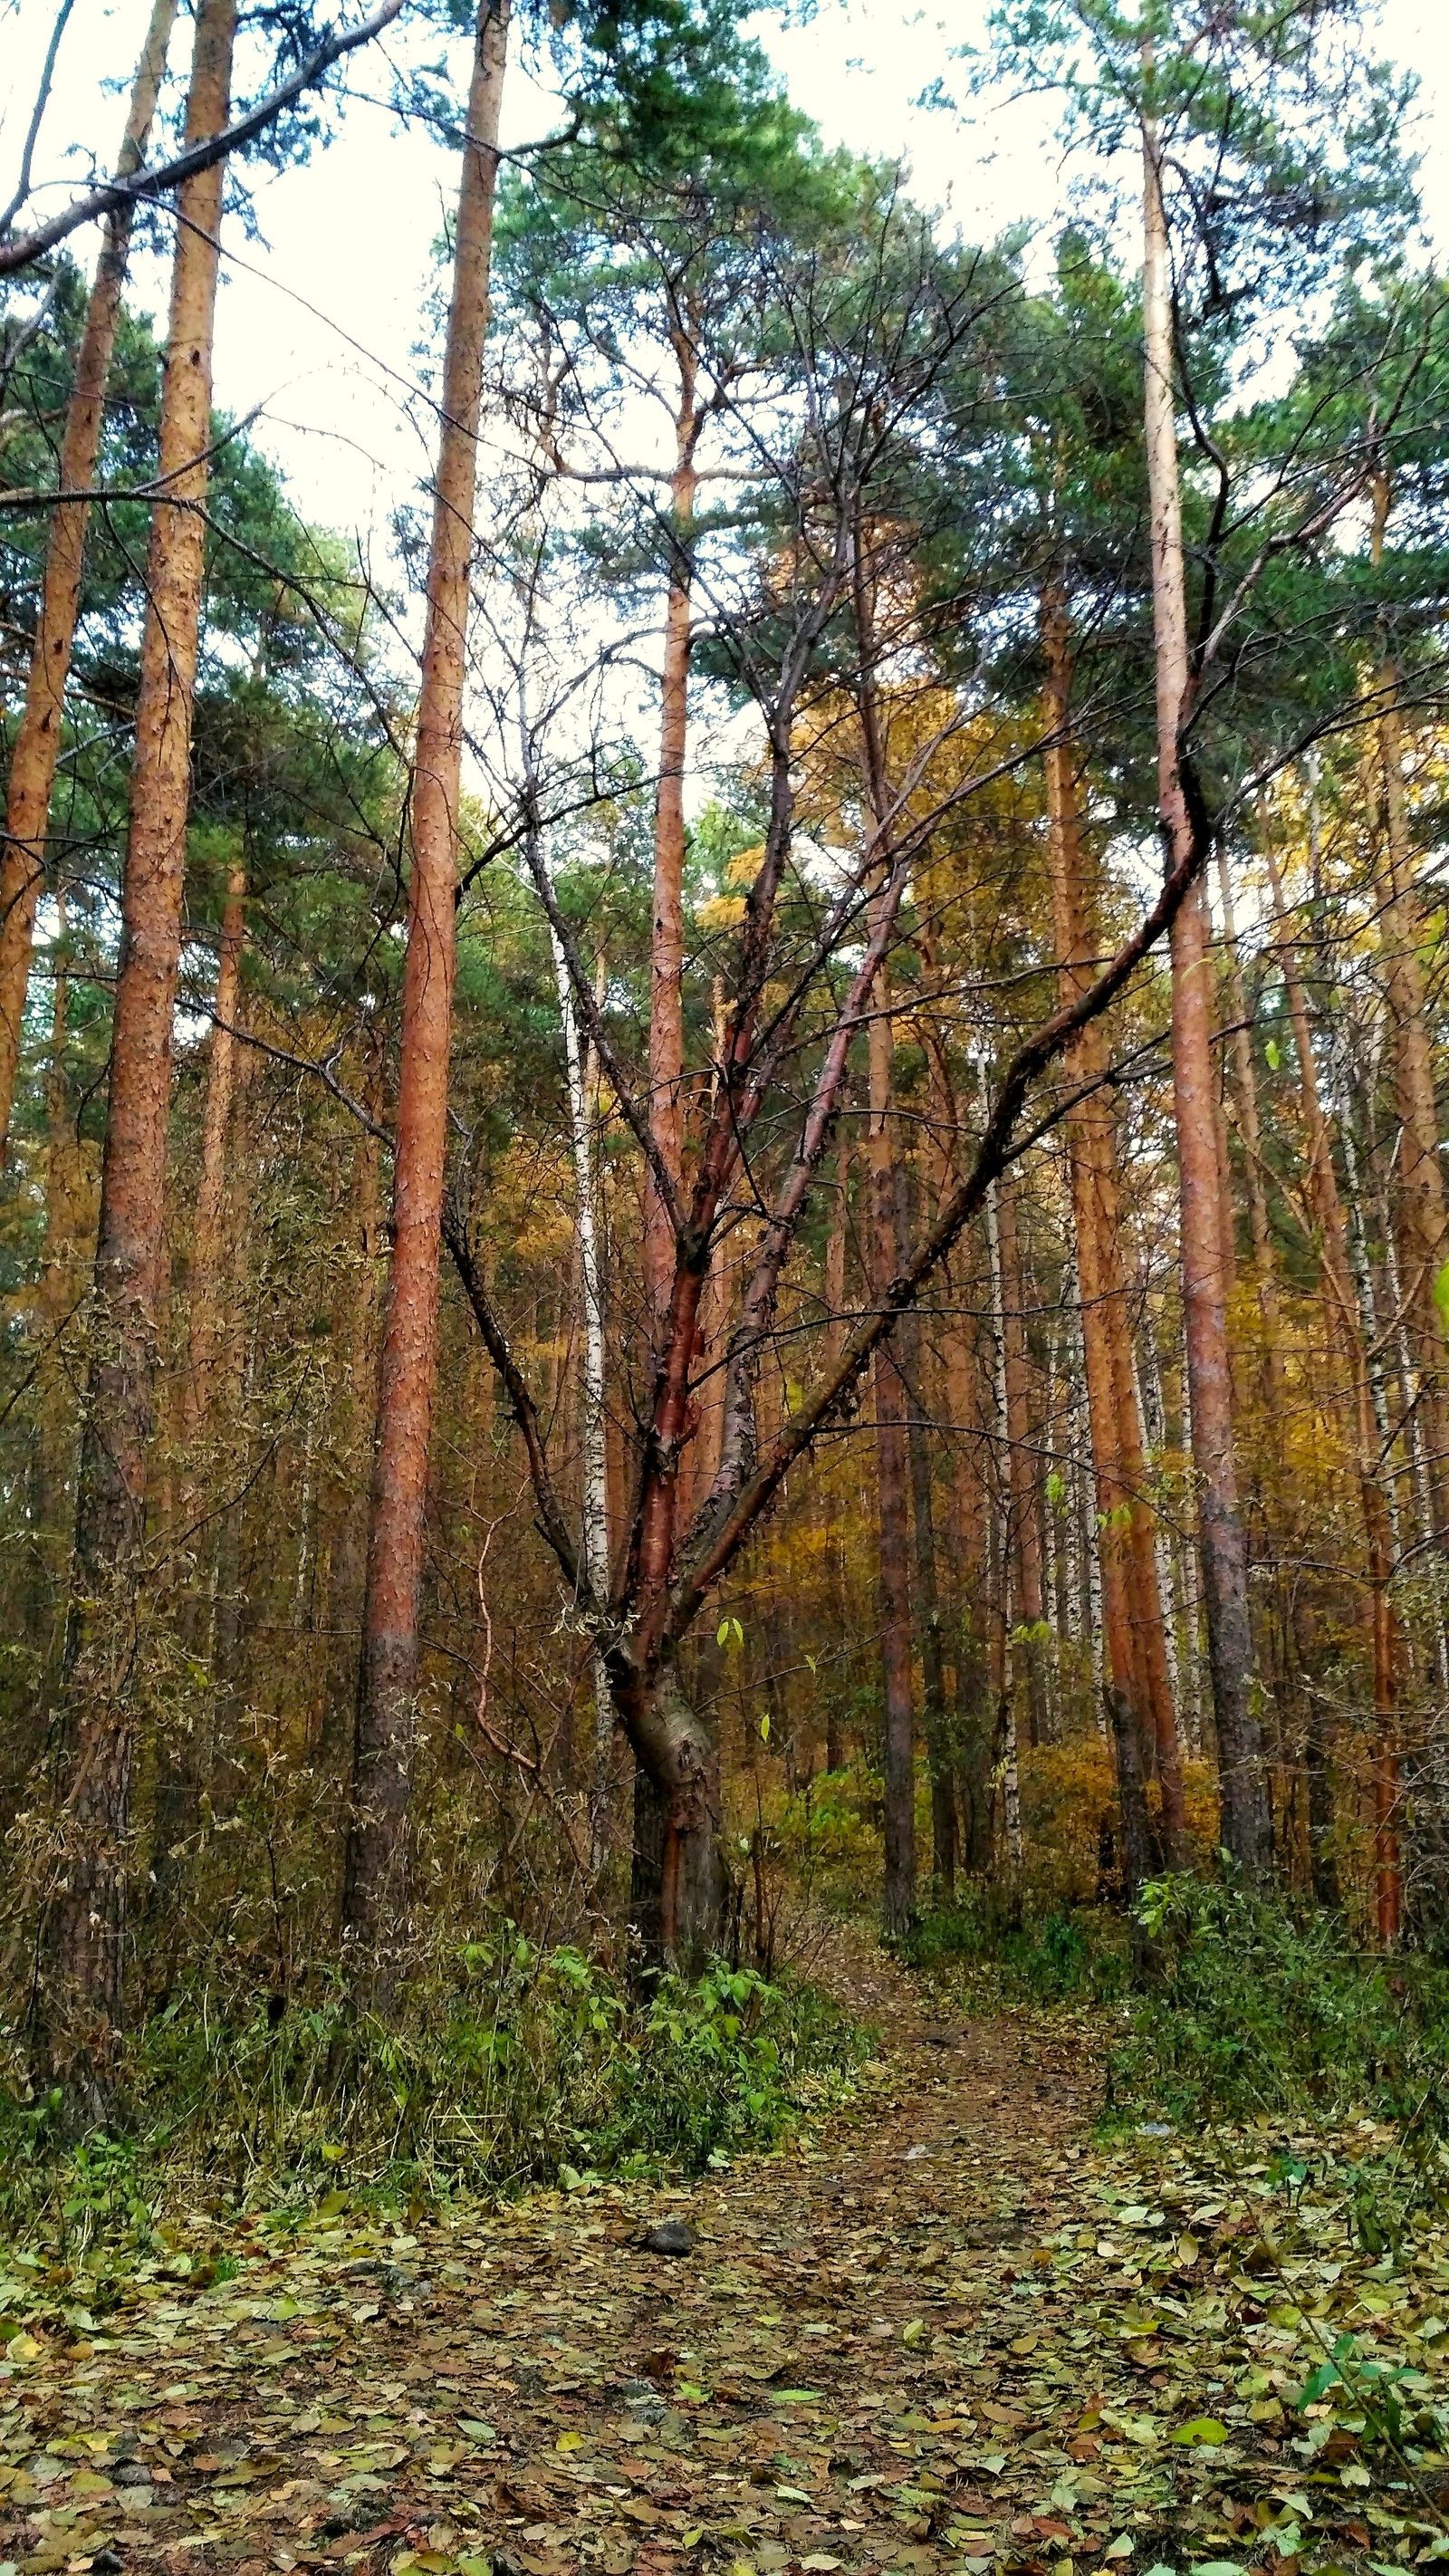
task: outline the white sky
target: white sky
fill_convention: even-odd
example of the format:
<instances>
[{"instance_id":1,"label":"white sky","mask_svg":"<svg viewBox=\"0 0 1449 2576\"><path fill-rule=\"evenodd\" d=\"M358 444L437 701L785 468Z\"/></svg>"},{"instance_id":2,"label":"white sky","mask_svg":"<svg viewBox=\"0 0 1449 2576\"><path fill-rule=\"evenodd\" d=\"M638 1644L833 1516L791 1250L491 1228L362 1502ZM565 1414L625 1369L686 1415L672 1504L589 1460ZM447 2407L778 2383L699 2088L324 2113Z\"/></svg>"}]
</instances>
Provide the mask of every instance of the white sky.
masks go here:
<instances>
[{"instance_id":1,"label":"white sky","mask_svg":"<svg viewBox=\"0 0 1449 2576\"><path fill-rule=\"evenodd\" d=\"M456 161L422 130L399 131L386 108L354 95L339 139L304 167L254 181L262 240L246 242L231 224L217 335L216 401L235 415L261 409L253 434L284 470L297 505L310 520L356 533L385 550L389 514L427 472L433 419L417 396L414 346L434 279L432 249L456 186ZM820 0L809 24L783 30L763 16L755 22L796 103L816 120L827 141L908 161L916 196L947 209L965 234L984 237L1021 220L1051 225L1063 187L1046 108L1005 104L984 128L915 105L921 93L984 24L987 0L903 13L893 0ZM36 162L47 207L68 195L67 144L109 167L125 110L106 82L128 83L148 0L75 0ZM1421 75L1427 216L1441 255L1449 259L1449 163L1441 144L1449 97L1449 17L1439 0L1385 0L1383 49ZM0 121L0 185L13 167L53 15L52 0L0 0L0 61L8 74ZM555 121L551 102L511 70L505 141L546 133ZM156 260L138 262L132 300L164 316L165 282ZM350 67L357 92L383 91L382 65L364 53ZM190 30L183 23L172 50L183 76Z\"/></svg>"}]
</instances>

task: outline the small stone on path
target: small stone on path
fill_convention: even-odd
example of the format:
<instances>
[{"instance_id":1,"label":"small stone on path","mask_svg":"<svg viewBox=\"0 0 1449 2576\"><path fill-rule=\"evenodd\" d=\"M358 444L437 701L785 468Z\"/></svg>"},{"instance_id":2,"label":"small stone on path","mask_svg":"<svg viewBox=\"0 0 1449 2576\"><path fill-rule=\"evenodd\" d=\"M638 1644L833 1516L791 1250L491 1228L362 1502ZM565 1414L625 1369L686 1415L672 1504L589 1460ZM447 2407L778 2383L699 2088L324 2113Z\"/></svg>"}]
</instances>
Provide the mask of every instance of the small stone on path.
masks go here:
<instances>
[{"instance_id":1,"label":"small stone on path","mask_svg":"<svg viewBox=\"0 0 1449 2576\"><path fill-rule=\"evenodd\" d=\"M678 2257L692 2254L695 2242L693 2232L686 2222L675 2218L656 2222L644 2231L642 2242L644 2249L658 2254Z\"/></svg>"}]
</instances>

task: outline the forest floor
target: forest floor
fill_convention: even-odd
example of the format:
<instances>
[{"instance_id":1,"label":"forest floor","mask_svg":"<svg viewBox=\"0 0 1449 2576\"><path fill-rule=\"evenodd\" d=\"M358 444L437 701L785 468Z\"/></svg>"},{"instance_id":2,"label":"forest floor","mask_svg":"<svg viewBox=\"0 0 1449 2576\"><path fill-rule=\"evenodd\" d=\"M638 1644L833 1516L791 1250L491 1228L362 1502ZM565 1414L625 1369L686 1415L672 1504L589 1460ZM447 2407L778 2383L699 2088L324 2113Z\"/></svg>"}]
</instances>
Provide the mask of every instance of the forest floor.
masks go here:
<instances>
[{"instance_id":1,"label":"forest floor","mask_svg":"<svg viewBox=\"0 0 1449 2576\"><path fill-rule=\"evenodd\" d=\"M1376 2256L1352 2234L1344 2163L1392 2151L1386 2130L1298 2142L1274 2132L1093 2138L1109 2029L1103 2016L995 2011L961 2023L863 1944L842 1943L833 1980L881 2038L850 2107L814 2136L679 2189L603 2185L494 2207L459 2205L404 2232L354 2210L228 2226L229 2258L188 2277L186 2252L133 2265L99 2331L16 2305L13 2261L0 2406L0 2573L10 2568L201 2576L347 2567L371 2576L583 2576L815 2571L1135 2571L1398 2567L1448 2554L1449 2466L1413 2419L1449 2376L1449 2271L1442 2229ZM665 2218L688 2222L691 2253L648 2252L642 2231ZM1385 2446L1363 2409L1392 2379L1395 2443ZM1345 2374L1305 2406L1303 2381L1336 2350Z\"/></svg>"}]
</instances>

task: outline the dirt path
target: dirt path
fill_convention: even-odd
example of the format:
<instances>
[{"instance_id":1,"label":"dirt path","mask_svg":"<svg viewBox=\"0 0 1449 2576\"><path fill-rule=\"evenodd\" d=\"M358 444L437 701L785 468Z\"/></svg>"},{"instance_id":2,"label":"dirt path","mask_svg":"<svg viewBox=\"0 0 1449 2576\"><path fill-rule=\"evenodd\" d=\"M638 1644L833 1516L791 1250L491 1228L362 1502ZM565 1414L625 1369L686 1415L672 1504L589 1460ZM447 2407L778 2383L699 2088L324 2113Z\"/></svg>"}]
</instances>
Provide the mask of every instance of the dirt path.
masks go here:
<instances>
[{"instance_id":1,"label":"dirt path","mask_svg":"<svg viewBox=\"0 0 1449 2576\"><path fill-rule=\"evenodd\" d=\"M1412 2535L1412 2496L1366 2496L1288 2452L1261 2304L1235 2319L1210 2283L1206 2335L1194 2335L1190 2294L1203 2252L1162 2210L1123 2202L1124 2174L1090 2144L1098 2055L1071 2027L1011 2018L934 2027L906 1981L862 1950L850 1967L855 2002L881 2026L885 2045L852 2112L824 2139L681 2190L542 2194L500 2215L463 2211L408 2235L320 2219L283 2246L258 2228L236 2277L198 2289L155 2268L105 2334L18 2335L0 2366L0 2566L74 2571L359 2568L368 2576L518 2576L687 2576L687 2571L1033 2569L1209 2563L1224 2576L1276 2533L1275 2567L1296 2568L1310 2474L1342 2494L1340 2550L1354 2556L1370 2510ZM1202 2203L1204 2176L1181 2147L1139 2145L1124 2188ZM683 2219L695 2242L683 2257L644 2250L643 2227ZM1230 2246L1243 2231L1231 2202L1193 2214ZM1209 2408L1226 2419L1183 2445L1181 2418ZM1395 2561L1401 2540L1386 2527L1374 2535L1375 2564ZM1263 2398L1255 2410L1236 2380L1260 2362ZM1103 2193L1124 2224L1104 2238Z\"/></svg>"}]
</instances>

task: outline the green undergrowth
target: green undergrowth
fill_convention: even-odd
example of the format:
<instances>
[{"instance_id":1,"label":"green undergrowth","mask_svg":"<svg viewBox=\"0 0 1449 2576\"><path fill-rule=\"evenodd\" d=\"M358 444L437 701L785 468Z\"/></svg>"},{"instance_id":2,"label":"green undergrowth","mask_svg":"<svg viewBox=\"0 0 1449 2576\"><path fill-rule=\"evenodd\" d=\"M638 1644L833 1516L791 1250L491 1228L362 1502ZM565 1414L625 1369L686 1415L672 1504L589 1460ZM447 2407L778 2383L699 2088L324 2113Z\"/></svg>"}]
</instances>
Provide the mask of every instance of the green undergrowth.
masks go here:
<instances>
[{"instance_id":1,"label":"green undergrowth","mask_svg":"<svg viewBox=\"0 0 1449 2576\"><path fill-rule=\"evenodd\" d=\"M1212 2117L1231 2122L1284 2117L1335 2122L1361 2112L1415 2131L1449 2132L1449 1965L1407 1951L1386 1956L1353 1949L1342 1922L1321 1913L1302 1920L1284 1905L1259 1901L1220 1881L1179 1874L1152 1883L1139 1900L1136 1953L1121 1911L1033 1902L1031 1889L970 1891L957 1905L924 1915L900 1948L942 2007L983 2010L996 2005L1097 2009L1107 2050L1108 2125L1149 2118L1184 2125Z\"/></svg>"},{"instance_id":2,"label":"green undergrowth","mask_svg":"<svg viewBox=\"0 0 1449 2576\"><path fill-rule=\"evenodd\" d=\"M1283 1906L1259 1901L1221 1884L1179 1875L1145 1889L1139 1915L1153 1947L1153 1972L1133 1996L1126 2029L1110 2059L1111 2100L1125 2110L1152 2108L1178 2124L1215 2116L1233 2121L1282 2115L1339 2121L1353 2113L1371 2113L1413 2132L1449 2129L1449 1966L1411 1953L1364 1953L1350 1947L1342 1924L1322 1914L1300 1922Z\"/></svg>"},{"instance_id":3,"label":"green undergrowth","mask_svg":"<svg viewBox=\"0 0 1449 2576\"><path fill-rule=\"evenodd\" d=\"M77 2138L67 2134L62 2097L0 2096L0 2237L83 2243L121 2231L143 2236L173 2204L206 2202L220 2211L314 2206L329 2193L407 2209L462 2191L511 2192L538 2181L579 2189L593 2177L698 2171L788 2135L846 2094L870 2041L813 1986L718 1964L693 1984L665 1977L640 2001L576 1948L539 1949L510 1924L412 1976L390 2017L353 2010L335 1981L301 2002L256 1996L240 2007L203 1990L175 1994L138 2035L123 2072L124 2120Z\"/></svg>"},{"instance_id":4,"label":"green undergrowth","mask_svg":"<svg viewBox=\"0 0 1449 2576\"><path fill-rule=\"evenodd\" d=\"M1127 1935L1121 1916L1099 1908L1070 1909L1037 1898L1031 1888L986 1885L971 1888L950 1905L925 1913L898 1947L904 1961L945 1992L958 1989L963 1999L987 2008L992 2002L1054 2005L1113 2002L1126 1993L1130 1976Z\"/></svg>"}]
</instances>

